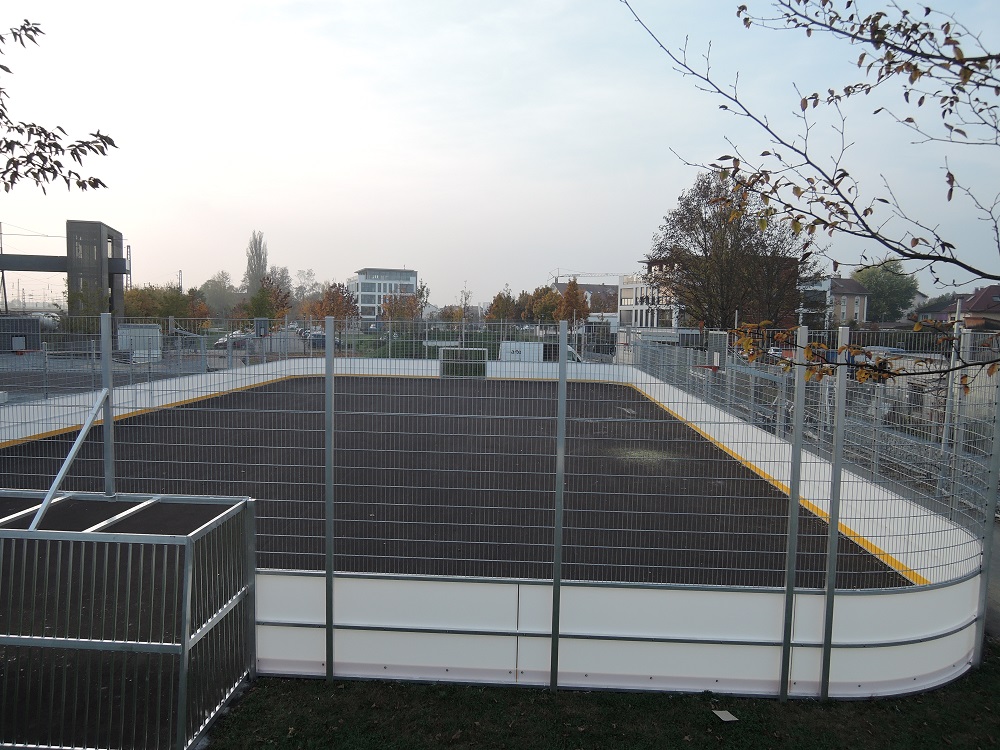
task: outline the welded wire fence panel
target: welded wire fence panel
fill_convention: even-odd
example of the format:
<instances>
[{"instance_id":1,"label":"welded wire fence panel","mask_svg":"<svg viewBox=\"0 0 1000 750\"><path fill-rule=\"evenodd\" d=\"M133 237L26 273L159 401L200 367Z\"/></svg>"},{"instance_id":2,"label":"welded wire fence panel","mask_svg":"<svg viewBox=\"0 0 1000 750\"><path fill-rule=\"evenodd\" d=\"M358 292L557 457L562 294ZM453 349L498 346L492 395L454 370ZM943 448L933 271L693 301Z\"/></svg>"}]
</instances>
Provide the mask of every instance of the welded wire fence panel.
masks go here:
<instances>
[{"instance_id":1,"label":"welded wire fence panel","mask_svg":"<svg viewBox=\"0 0 1000 750\"><path fill-rule=\"evenodd\" d=\"M191 542L192 571L190 631L188 637L196 640L190 651L187 673L186 737L196 737L253 669L255 634L249 626L248 610L252 612L250 570L247 565L247 555L250 550L243 513L249 512L245 507L240 513L229 512L228 517Z\"/></svg>"},{"instance_id":2,"label":"welded wire fence panel","mask_svg":"<svg viewBox=\"0 0 1000 750\"><path fill-rule=\"evenodd\" d=\"M751 376L745 363L715 371L705 364L704 353L673 347L639 345L639 357L654 378L636 383L641 391L662 394L658 405L640 397L627 405L615 386L602 386L604 393L587 399L588 407L601 402L607 413L606 437L590 436L574 478L595 488L590 512L567 505L567 538L580 519L602 515L596 508L614 507L620 510L598 524L607 530L604 543L593 533L588 555L606 545L616 550L631 573L626 580L714 585L780 587L784 584L789 504L778 461L788 462L787 444L776 431L774 421L763 419L751 403L756 397L766 404L774 401L775 381ZM820 587L824 584L828 525L823 517L804 505L799 508L797 586ZM907 585L907 581L872 555L853 556L858 546L844 537L838 541L838 586L852 588ZM821 416L823 391L814 388L806 408L814 414L808 421L816 426ZM804 455L802 471L808 477L828 465L820 456ZM619 477L621 490L609 489L605 474ZM617 468L602 469L615 454L624 459ZM657 387L659 382L677 385L666 390ZM577 426L586 431L586 417ZM602 505L600 497L615 499Z\"/></svg>"},{"instance_id":3,"label":"welded wire fence panel","mask_svg":"<svg viewBox=\"0 0 1000 750\"><path fill-rule=\"evenodd\" d=\"M24 537L0 536L0 680L4 699L0 703L0 742L25 746L122 748L131 747L171 747L174 741L182 602L179 581L183 560L182 546Z\"/></svg>"},{"instance_id":4,"label":"welded wire fence panel","mask_svg":"<svg viewBox=\"0 0 1000 750\"><path fill-rule=\"evenodd\" d=\"M164 353L171 335L206 353L204 370L122 384L115 369L117 472L120 491L253 496L257 499L257 565L263 568L319 571L325 569L325 375L327 354L333 366L333 566L340 571L551 578L559 346L553 329L540 325L389 321L366 327L354 321L335 321L332 341L318 321L228 321L211 323L131 321L130 351L153 351L156 324ZM966 391L961 381L925 370L884 382L860 382L848 372L847 411L837 420L835 377L808 382L802 415L793 413L795 368L782 367L780 353L750 361L721 340L709 351L706 334L659 338L633 332L615 341L612 361L589 357L586 330L570 337L567 461L566 577L582 579L783 586L790 440L797 419L803 424L802 497L797 580L801 586L823 586L830 502L830 467L838 423L843 425L848 520L839 539L838 587L905 586L938 575L959 576L974 563L959 539L935 538L926 555L903 559L892 552L919 525L938 518L980 536L986 493L979 480L989 456L994 404L985 376ZM26 487L46 488L75 435L72 430L27 442L9 442L0 452L0 469ZM64 488L102 490L101 432L94 429ZM926 358L941 346L936 337L872 338L873 344ZM442 378L442 360L453 352L475 353L475 368ZM834 332L812 332L811 339L836 349Z\"/></svg>"},{"instance_id":5,"label":"welded wire fence panel","mask_svg":"<svg viewBox=\"0 0 1000 750\"><path fill-rule=\"evenodd\" d=\"M92 496L72 501L82 504L67 513L65 502L45 518L46 524L59 529L86 526L125 512L132 514L112 521L106 532L13 531L20 521L6 521L0 532L0 685L4 699L0 704L0 744L51 747L143 748L176 747L180 737L185 746L195 739L253 668L251 568L247 565L249 504L222 500L190 503L142 498L112 503ZM138 527L157 533L152 537L127 532ZM4 493L5 506L24 499ZM183 536L201 526L191 541Z\"/></svg>"},{"instance_id":6,"label":"welded wire fence panel","mask_svg":"<svg viewBox=\"0 0 1000 750\"><path fill-rule=\"evenodd\" d=\"M555 383L475 378L411 377L418 374L403 361L380 377L337 376L334 401L334 558L337 571L529 578L550 578L553 530Z\"/></svg>"}]
</instances>

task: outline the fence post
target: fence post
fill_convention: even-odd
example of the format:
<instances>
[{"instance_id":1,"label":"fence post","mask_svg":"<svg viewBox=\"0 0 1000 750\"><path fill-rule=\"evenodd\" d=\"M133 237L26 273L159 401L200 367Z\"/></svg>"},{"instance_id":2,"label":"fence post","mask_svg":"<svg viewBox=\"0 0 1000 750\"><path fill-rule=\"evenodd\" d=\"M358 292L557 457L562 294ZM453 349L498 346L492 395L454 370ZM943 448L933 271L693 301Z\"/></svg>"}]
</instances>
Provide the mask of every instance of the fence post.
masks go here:
<instances>
[{"instance_id":1,"label":"fence post","mask_svg":"<svg viewBox=\"0 0 1000 750\"><path fill-rule=\"evenodd\" d=\"M256 569L256 511L255 502L249 498L244 505L245 564L244 574L246 578L246 635L245 639L247 650L246 656L250 681L256 680L257 674L256 593L255 573Z\"/></svg>"},{"instance_id":2,"label":"fence post","mask_svg":"<svg viewBox=\"0 0 1000 750\"><path fill-rule=\"evenodd\" d=\"M334 608L333 604L334 584L334 464L333 456L334 442L334 346L335 320L331 317L325 317L325 368L324 375L325 397L324 401L325 421L324 439L325 451L325 560L326 592L325 613L326 623L326 681L334 681Z\"/></svg>"},{"instance_id":3,"label":"fence post","mask_svg":"<svg viewBox=\"0 0 1000 750\"><path fill-rule=\"evenodd\" d=\"M105 495L109 498L113 498L116 493L114 426L114 416L113 395L114 389L112 359L112 317L110 313L101 313L101 320L102 387L107 389L107 396L104 402L103 411L103 423L102 428L104 453L103 458Z\"/></svg>"},{"instance_id":4,"label":"fence post","mask_svg":"<svg viewBox=\"0 0 1000 750\"><path fill-rule=\"evenodd\" d=\"M190 646L192 613L193 561L194 545L190 537L183 540L184 560L181 608L181 651L179 657L178 701L176 719L176 750L185 750L187 745L187 728L188 687L190 660Z\"/></svg>"},{"instance_id":5,"label":"fence post","mask_svg":"<svg viewBox=\"0 0 1000 750\"><path fill-rule=\"evenodd\" d=\"M563 514L565 475L566 425L567 401L567 366L568 324L564 319L560 322L559 335L559 371L557 415L556 455L555 478L555 495L552 604L550 669L550 690L556 690L558 686L559 636L563 524Z\"/></svg>"},{"instance_id":6,"label":"fence post","mask_svg":"<svg viewBox=\"0 0 1000 750\"><path fill-rule=\"evenodd\" d=\"M846 353L840 352L837 357L834 426L831 467L825 585L825 601L820 690L820 697L824 700L829 697L829 684L831 663L839 530L840 500L844 441L845 437L847 376ZM838 349L848 347L850 334L848 327L840 327L838 334Z\"/></svg>"},{"instance_id":7,"label":"fence post","mask_svg":"<svg viewBox=\"0 0 1000 750\"><path fill-rule=\"evenodd\" d=\"M808 328L803 326L797 329L795 360L795 382L793 408L793 429L790 459L789 499L783 622L779 694L780 701L787 701L791 666L791 654L796 586L795 581L797 569L796 563L799 517L802 447L803 441L806 379L806 365L803 351L808 342Z\"/></svg>"},{"instance_id":8,"label":"fence post","mask_svg":"<svg viewBox=\"0 0 1000 750\"><path fill-rule=\"evenodd\" d=\"M946 464L950 465L951 458L954 448L953 418L955 397L955 378L956 368L960 354L960 342L962 334L961 299L957 303L956 318L953 329L953 338L951 346L950 368L946 378L946 397L944 421L942 427L940 456L942 465ZM950 492L949 503L949 519L954 521L955 507L954 487L944 487L950 478L950 471L946 477L946 472L940 471L937 492L939 501L943 500L945 491Z\"/></svg>"},{"instance_id":9,"label":"fence post","mask_svg":"<svg viewBox=\"0 0 1000 750\"><path fill-rule=\"evenodd\" d=\"M994 419L994 426L990 452L990 460L986 484L986 500L985 515L981 529L982 537L982 564L976 625L976 632L973 657L973 666L978 668L982 663L989 589L989 578L993 549L994 528L1000 484L1000 374L998 374L995 390Z\"/></svg>"},{"instance_id":10,"label":"fence post","mask_svg":"<svg viewBox=\"0 0 1000 750\"><path fill-rule=\"evenodd\" d=\"M45 399L49 399L49 390L48 386L49 378L49 342L42 342L43 374L43 394Z\"/></svg>"}]
</instances>

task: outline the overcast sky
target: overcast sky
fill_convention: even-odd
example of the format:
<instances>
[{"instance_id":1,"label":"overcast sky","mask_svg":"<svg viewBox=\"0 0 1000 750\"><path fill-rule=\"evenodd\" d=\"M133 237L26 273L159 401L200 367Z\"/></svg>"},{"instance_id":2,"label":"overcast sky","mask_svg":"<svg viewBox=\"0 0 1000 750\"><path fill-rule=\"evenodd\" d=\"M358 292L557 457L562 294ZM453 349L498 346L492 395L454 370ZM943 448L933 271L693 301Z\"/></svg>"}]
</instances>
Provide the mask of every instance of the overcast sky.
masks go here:
<instances>
[{"instance_id":1,"label":"overcast sky","mask_svg":"<svg viewBox=\"0 0 1000 750\"><path fill-rule=\"evenodd\" d=\"M454 303L465 285L475 301L486 302L507 283L516 292L546 284L552 271L620 274L636 269L663 217L697 176L671 152L705 163L730 150L724 139L732 136L751 154L767 148L767 142L718 109L718 103L676 72L618 0L258 0L151 3L34 0L5 3L4 28L28 17L46 31L39 47L7 50L3 60L15 75L3 77L13 118L63 126L74 137L100 128L120 146L111 156L87 160L84 171L103 178L109 189L79 194L53 185L47 195L25 183L1 199L4 252L63 255L66 219L100 220L121 231L132 250L133 284L201 283L222 269L240 281L251 231L263 231L271 263L340 282L364 266L416 268L439 306ZM742 93L776 122L792 125L798 100L792 84L810 91L848 82L857 52L798 34L742 29L734 0L635 0L634 6L667 46L703 54L711 41L713 70L721 81L739 78ZM868 100L851 113L852 169L875 188L886 174L907 206L945 228L963 256L984 264L996 262L986 227L958 203L945 206L941 153L907 146L907 134L874 124ZM997 2L946 2L996 50L1000 16ZM11 275L7 286L37 296L62 292L61 276ZM951 162L962 176L996 188L996 165L967 156ZM844 263L855 260L862 249L833 241L831 255ZM934 295L926 275L920 286Z\"/></svg>"}]
</instances>

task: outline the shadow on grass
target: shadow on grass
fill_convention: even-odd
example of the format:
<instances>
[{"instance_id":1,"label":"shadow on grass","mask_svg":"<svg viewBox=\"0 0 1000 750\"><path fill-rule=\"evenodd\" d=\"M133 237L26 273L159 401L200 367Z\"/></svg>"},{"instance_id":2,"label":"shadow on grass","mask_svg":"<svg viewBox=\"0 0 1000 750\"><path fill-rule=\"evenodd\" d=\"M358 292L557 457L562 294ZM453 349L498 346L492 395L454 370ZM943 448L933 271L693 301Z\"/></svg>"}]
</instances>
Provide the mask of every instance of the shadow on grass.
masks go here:
<instances>
[{"instance_id":1,"label":"shadow on grass","mask_svg":"<svg viewBox=\"0 0 1000 750\"><path fill-rule=\"evenodd\" d=\"M509 748L521 750L636 748L891 748L1000 747L1000 641L988 639L983 666L946 687L903 698L833 702L737 698L707 694L685 694L563 691L553 693L540 689L365 681L342 681L329 684L319 680L259 679L238 703L210 732L210 747L214 750L234 748ZM711 710L726 709L739 719L725 724Z\"/></svg>"}]
</instances>

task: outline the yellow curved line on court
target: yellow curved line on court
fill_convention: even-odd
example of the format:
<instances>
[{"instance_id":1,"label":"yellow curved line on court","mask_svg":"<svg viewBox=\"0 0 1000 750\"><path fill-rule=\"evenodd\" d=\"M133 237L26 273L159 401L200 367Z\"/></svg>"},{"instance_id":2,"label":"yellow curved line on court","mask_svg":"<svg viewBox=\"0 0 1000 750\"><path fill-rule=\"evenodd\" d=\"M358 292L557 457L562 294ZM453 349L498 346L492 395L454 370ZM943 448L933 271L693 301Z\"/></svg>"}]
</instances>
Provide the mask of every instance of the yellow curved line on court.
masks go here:
<instances>
[{"instance_id":1,"label":"yellow curved line on court","mask_svg":"<svg viewBox=\"0 0 1000 750\"><path fill-rule=\"evenodd\" d=\"M791 488L775 478L724 444L717 440L693 423L654 398L634 384L627 384L676 419L680 421L728 455L781 491L785 495L791 495ZM841 522L837 524L839 532L916 585L927 585L932 582L845 524ZM817 505L799 494L800 505L829 524L829 514Z\"/></svg>"},{"instance_id":2,"label":"yellow curved line on court","mask_svg":"<svg viewBox=\"0 0 1000 750\"><path fill-rule=\"evenodd\" d=\"M119 414L114 417L114 422L154 412L198 402L283 381L301 378L316 377L313 375L304 374L283 376L253 384L220 391L174 402L165 403L161 405L139 409ZM82 427L82 423L41 433L0 442L0 449L79 431ZM103 420L99 419L94 422L94 426L103 424Z\"/></svg>"}]
</instances>

